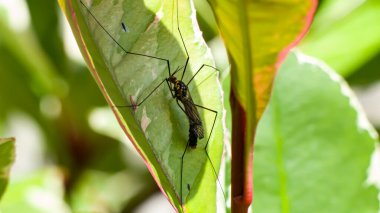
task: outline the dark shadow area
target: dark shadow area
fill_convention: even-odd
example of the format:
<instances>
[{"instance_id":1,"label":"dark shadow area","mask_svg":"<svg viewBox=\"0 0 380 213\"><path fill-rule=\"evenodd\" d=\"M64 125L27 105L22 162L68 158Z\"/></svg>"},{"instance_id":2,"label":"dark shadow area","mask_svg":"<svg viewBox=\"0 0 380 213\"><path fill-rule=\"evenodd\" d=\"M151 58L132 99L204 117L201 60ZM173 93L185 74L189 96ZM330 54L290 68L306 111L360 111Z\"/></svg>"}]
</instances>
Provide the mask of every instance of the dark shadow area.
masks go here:
<instances>
[{"instance_id":1,"label":"dark shadow area","mask_svg":"<svg viewBox=\"0 0 380 213\"><path fill-rule=\"evenodd\" d=\"M367 85L373 83L380 80L380 52L361 67L357 69L354 73L346 78L346 79L350 85Z\"/></svg>"}]
</instances>

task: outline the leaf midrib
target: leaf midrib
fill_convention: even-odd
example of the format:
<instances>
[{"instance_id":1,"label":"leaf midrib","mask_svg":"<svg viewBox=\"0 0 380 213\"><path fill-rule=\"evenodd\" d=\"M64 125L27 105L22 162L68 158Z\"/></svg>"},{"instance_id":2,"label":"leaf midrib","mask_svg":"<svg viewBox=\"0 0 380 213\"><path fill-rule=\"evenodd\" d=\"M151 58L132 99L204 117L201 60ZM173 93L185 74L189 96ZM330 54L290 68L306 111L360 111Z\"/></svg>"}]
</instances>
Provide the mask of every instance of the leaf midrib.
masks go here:
<instances>
[{"instance_id":1,"label":"leaf midrib","mask_svg":"<svg viewBox=\"0 0 380 213\"><path fill-rule=\"evenodd\" d=\"M285 143L284 138L282 134L281 121L281 109L277 106L276 102L277 102L276 97L273 97L273 101L272 103L274 114L273 112L273 117L274 135L276 146L276 167L278 171L278 173L280 201L281 212L284 213L289 213L290 211L290 207L287 186L287 173L285 164L284 153L284 145Z\"/></svg>"}]
</instances>

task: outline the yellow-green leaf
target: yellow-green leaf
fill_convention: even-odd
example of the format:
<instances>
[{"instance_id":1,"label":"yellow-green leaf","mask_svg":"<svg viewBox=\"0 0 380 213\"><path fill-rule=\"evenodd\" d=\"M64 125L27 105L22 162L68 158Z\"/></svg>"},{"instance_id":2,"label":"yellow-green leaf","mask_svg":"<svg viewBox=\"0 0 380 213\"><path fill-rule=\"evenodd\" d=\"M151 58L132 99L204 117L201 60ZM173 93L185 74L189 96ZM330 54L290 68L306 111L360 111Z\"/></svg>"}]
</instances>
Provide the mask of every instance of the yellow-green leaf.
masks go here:
<instances>
[{"instance_id":1,"label":"yellow-green leaf","mask_svg":"<svg viewBox=\"0 0 380 213\"><path fill-rule=\"evenodd\" d=\"M1 139L0 137L0 200L6 188L8 181L9 173L11 164L12 164L15 158L15 139L13 138L7 138Z\"/></svg>"}]
</instances>

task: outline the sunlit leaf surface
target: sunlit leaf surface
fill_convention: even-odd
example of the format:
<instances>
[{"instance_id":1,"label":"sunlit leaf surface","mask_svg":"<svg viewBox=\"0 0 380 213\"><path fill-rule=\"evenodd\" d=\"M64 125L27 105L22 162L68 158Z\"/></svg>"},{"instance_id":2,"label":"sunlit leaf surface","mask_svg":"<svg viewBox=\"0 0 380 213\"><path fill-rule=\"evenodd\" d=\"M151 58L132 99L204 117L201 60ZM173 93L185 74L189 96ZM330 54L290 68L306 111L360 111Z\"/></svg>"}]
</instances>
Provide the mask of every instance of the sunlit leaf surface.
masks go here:
<instances>
[{"instance_id":1,"label":"sunlit leaf surface","mask_svg":"<svg viewBox=\"0 0 380 213\"><path fill-rule=\"evenodd\" d=\"M176 8L175 1L120 1L116 2L104 1L83 1L83 5L78 1L61 1L61 6L65 11L83 55L88 64L92 74L97 82L110 105L123 106L141 102L161 82L169 76L168 67L165 60L133 54L126 54L124 50L131 52L152 56L169 60L171 73L185 65L186 57L185 48L182 44L177 27ZM188 151L184 159L182 186L182 200L187 204L181 208L181 158L187 143L189 132L189 124L188 120L171 96L165 81L143 104L134 110L129 107L114 107L115 113L123 129L145 160L149 169L172 203L181 211L196 212L200 209L214 212L216 199L216 178L211 166L203 149L211 132L215 114L210 111L198 108L205 128L205 138L199 141L198 148ZM188 86L195 103L217 111L218 115L216 124L213 130L208 148L214 167L218 170L223 147L222 110L222 105L220 88L216 78L217 72L211 68L205 66ZM190 1L180 1L179 8L179 24L185 44L190 56L190 61L183 79L187 83L198 69L204 64L213 66L213 61L209 51L198 30ZM181 78L183 68L176 76ZM122 47L118 46L116 40Z\"/></svg>"},{"instance_id":2,"label":"sunlit leaf surface","mask_svg":"<svg viewBox=\"0 0 380 213\"><path fill-rule=\"evenodd\" d=\"M366 183L367 172L377 135L358 106L357 101L344 81L333 71L320 62L299 53L292 53L282 66L276 79L271 101L259 125L255 146L254 183L254 193L253 212L319 212L377 212L378 208L377 190Z\"/></svg>"},{"instance_id":3,"label":"sunlit leaf surface","mask_svg":"<svg viewBox=\"0 0 380 213\"><path fill-rule=\"evenodd\" d=\"M208 0L215 14L219 28L227 49L231 65L231 94L230 98L232 115L232 183L232 208L240 208L245 212L252 199L252 172L251 168L253 152L253 145L257 124L267 104L271 93L272 83L278 66L289 50L303 37L311 23L316 6L318 0L311 0L259 1L255 0L249 1Z\"/></svg>"},{"instance_id":4,"label":"sunlit leaf surface","mask_svg":"<svg viewBox=\"0 0 380 213\"><path fill-rule=\"evenodd\" d=\"M280 53L284 52L294 42L301 38L310 23L316 4L316 0L300 1L302 0L295 1L291 0L285 1L238 1L238 2L218 0L209 0L216 15L220 29L229 53L232 65L232 89L243 106L248 111L256 110L257 117L260 117L268 101L273 78L276 70L276 65L280 58Z\"/></svg>"}]
</instances>

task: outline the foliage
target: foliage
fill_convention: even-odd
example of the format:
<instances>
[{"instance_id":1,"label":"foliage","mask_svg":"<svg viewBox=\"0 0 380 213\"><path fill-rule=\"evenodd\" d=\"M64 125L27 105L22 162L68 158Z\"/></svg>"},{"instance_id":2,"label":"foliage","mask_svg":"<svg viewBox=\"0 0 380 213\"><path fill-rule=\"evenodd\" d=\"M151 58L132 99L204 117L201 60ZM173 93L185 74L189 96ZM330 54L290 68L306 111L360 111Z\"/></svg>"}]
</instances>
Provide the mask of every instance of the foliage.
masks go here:
<instances>
[{"instance_id":1,"label":"foliage","mask_svg":"<svg viewBox=\"0 0 380 213\"><path fill-rule=\"evenodd\" d=\"M270 210L276 212L304 212L307 208L307 212L376 212L378 208L377 190L367 182L367 172L376 139L376 132L369 124L360 108L356 99L344 81L336 73L321 62L297 52L289 55L279 71L274 87L270 103L259 125L255 144L254 185L254 205L253 212L266 212Z\"/></svg>"},{"instance_id":2,"label":"foliage","mask_svg":"<svg viewBox=\"0 0 380 213\"><path fill-rule=\"evenodd\" d=\"M13 162L15 157L15 153L14 152L15 148L14 144L15 142L14 138L2 139L0 137L0 157L1 155L0 162L0 201L8 182L10 167Z\"/></svg>"},{"instance_id":3,"label":"foliage","mask_svg":"<svg viewBox=\"0 0 380 213\"><path fill-rule=\"evenodd\" d=\"M133 57L124 57L123 51L100 29L77 0L60 0L61 12L54 1L29 1L16 7L25 11L12 11L0 6L0 137L17 137L16 161L9 184L0 201L0 212L73 212L86 211L97 212L134 212L153 194L161 190L178 211L199 212L230 211L231 191L231 161L229 141L233 118L229 100L231 88L252 118L251 131L262 113L256 132L250 131L250 138L255 138L253 166L246 169L252 177L254 191L252 212L375 212L378 208L377 190L368 182L367 172L378 136L367 120L350 87L360 84L367 88L378 81L377 60L380 53L377 20L379 4L375 0L365 1L322 0L319 5L313 25L298 49L279 61L279 55L305 28L304 18L311 11L307 1L292 1L292 10L281 12L281 7L275 7L273 1L256 7L247 25L230 23L252 7L225 5L228 1L210 0L210 5L200 0L195 0L196 18L190 1L180 1L180 26L191 57L187 79L204 63L215 64L203 38L211 48L219 73L218 78L223 89L221 93L216 73L209 69L195 80L191 92L195 101L220 112L209 149L212 161L217 171L221 166L219 179L224 187L226 199L216 195L218 186L210 163L202 150L192 150L185 159L184 206L181 205L180 158L188 137L188 121L171 97L166 84L154 93L148 102L135 110L108 107L114 105L127 105L148 93L162 79L168 76L165 63ZM155 0L135 1L119 1L115 5L96 0L91 8L110 32L129 50L147 53L170 59L171 71L184 64L186 57L174 20L175 2ZM65 47L59 15L62 11L66 14L90 72L82 61L74 58L72 52ZM31 25L12 24L12 14L29 14ZM212 122L212 114L200 111L208 133ZM229 54L221 54L224 47L218 34L219 27ZM333 70L320 61L305 55L299 51L324 60ZM199 21L203 36L197 29L195 18ZM122 31L121 21L128 27L127 33ZM279 72L270 90L276 68ZM11 151L2 152L0 143L1 159ZM219 201L227 204L227 208L215 204ZM239 76L229 73L230 67L232 72L239 70ZM245 69L250 62L256 69ZM49 199L49 206L43 204L42 199ZM253 41L250 46L245 44L248 38ZM243 35L249 28L253 32ZM0 180L0 192L4 185ZM234 41L242 41L238 46Z\"/></svg>"},{"instance_id":4,"label":"foliage","mask_svg":"<svg viewBox=\"0 0 380 213\"><path fill-rule=\"evenodd\" d=\"M142 156L155 179L164 190L171 201L178 209L205 209L216 206L209 203L216 203L215 198L210 197L210 191L215 191L215 176L206 154L200 147L195 151L189 151L185 157L182 169L181 157L185 149L189 129L187 119L175 101L170 101L170 93L163 80L171 73L186 63L186 57L183 52L186 47L190 55L189 68L183 81L187 83L203 64L214 66L203 40L197 36L198 32L191 29L192 21L197 21L185 17L191 17L190 2L184 2L178 5L179 14L178 23L185 43L183 47L179 31L173 31L173 17L177 14L173 8L173 2L152 2L147 9L141 2L125 2L124 6L120 5L111 5L106 1L101 2L91 5L84 1L77 4L76 1L61 1L62 7L67 8L66 13L80 45L91 71L107 100L113 109L126 134ZM197 104L222 112L219 87L215 78L217 73L208 67L200 72L189 86L193 100ZM204 127L206 127L204 140L200 141L198 147L205 146L213 126L214 128L208 148L213 151L210 155L214 166L218 170L221 152L223 145L223 132L220 114L214 127L213 124L215 115L200 108ZM137 108L121 106L139 103L153 91L158 85L162 85L142 105ZM200 194L208 195L208 203L204 202L205 198L200 196L193 196L194 191ZM121 21L129 30L124 32L120 25ZM112 38L118 38L122 44L121 48ZM111 10L114 15L114 20L110 21L109 16ZM158 60L157 57L169 60L169 65L163 60ZM213 94L201 92L214 90ZM141 26L133 26L137 22L141 22ZM189 205L181 207L182 201ZM194 41L193 45L189 45L187 41ZM160 13L168 14L160 18ZM128 54L129 51L137 54Z\"/></svg>"}]
</instances>

